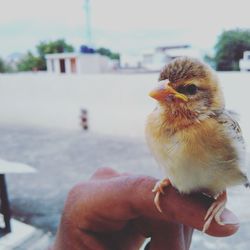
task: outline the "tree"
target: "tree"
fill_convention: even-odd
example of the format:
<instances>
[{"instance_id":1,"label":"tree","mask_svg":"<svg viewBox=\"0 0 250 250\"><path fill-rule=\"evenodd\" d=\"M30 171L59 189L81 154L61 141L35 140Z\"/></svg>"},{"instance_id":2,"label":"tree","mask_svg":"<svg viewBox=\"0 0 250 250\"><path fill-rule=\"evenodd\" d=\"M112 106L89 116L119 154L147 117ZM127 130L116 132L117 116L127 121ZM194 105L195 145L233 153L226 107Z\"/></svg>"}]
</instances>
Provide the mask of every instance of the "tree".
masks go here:
<instances>
[{"instance_id":1,"label":"tree","mask_svg":"<svg viewBox=\"0 0 250 250\"><path fill-rule=\"evenodd\" d=\"M38 56L33 55L31 52L27 52L27 54L21 59L17 65L18 70L21 71L42 70L46 70L46 62L45 55L47 54L54 53L73 52L74 50L73 46L67 44L63 39L59 39L55 41L45 42L39 42L41 43L36 46Z\"/></svg>"},{"instance_id":2,"label":"tree","mask_svg":"<svg viewBox=\"0 0 250 250\"><path fill-rule=\"evenodd\" d=\"M55 53L72 52L74 51L74 47L73 46L66 43L64 39L59 39L55 41L45 42L40 42L40 44L36 46L38 53L38 54L42 62L40 63L42 63L39 68L39 70L46 70L46 62L45 55L48 54Z\"/></svg>"},{"instance_id":3,"label":"tree","mask_svg":"<svg viewBox=\"0 0 250 250\"><path fill-rule=\"evenodd\" d=\"M0 59L0 73L6 73L13 72L14 70L10 64L5 61L1 58Z\"/></svg>"},{"instance_id":4,"label":"tree","mask_svg":"<svg viewBox=\"0 0 250 250\"><path fill-rule=\"evenodd\" d=\"M101 55L104 55L114 60L120 60L120 55L119 53L115 53L108 49L103 47L99 48L96 50L96 54L97 53Z\"/></svg>"},{"instance_id":5,"label":"tree","mask_svg":"<svg viewBox=\"0 0 250 250\"><path fill-rule=\"evenodd\" d=\"M0 73L4 73L6 70L6 68L4 60L0 58Z\"/></svg>"},{"instance_id":6,"label":"tree","mask_svg":"<svg viewBox=\"0 0 250 250\"><path fill-rule=\"evenodd\" d=\"M214 58L216 69L225 71L228 70L239 70L239 60L244 57L243 56L243 52L247 50L250 50L250 30L234 29L235 30L231 30L225 31L220 35L217 43L215 46L215 56Z\"/></svg>"},{"instance_id":7,"label":"tree","mask_svg":"<svg viewBox=\"0 0 250 250\"><path fill-rule=\"evenodd\" d=\"M41 58L37 56L34 56L30 51L18 62L17 67L18 71L25 71L38 70L42 68L43 66L43 62Z\"/></svg>"}]
</instances>

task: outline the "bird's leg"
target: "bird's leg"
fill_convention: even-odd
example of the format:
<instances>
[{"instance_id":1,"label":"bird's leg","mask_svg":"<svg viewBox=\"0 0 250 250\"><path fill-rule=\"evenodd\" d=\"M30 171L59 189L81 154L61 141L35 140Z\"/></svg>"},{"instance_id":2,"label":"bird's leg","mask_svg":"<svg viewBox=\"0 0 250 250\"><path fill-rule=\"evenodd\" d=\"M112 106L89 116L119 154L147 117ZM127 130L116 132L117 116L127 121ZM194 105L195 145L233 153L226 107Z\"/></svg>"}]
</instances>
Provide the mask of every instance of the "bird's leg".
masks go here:
<instances>
[{"instance_id":1,"label":"bird's leg","mask_svg":"<svg viewBox=\"0 0 250 250\"><path fill-rule=\"evenodd\" d=\"M170 185L171 183L169 179L167 178L166 178L162 180L157 182L152 191L152 192L156 193L155 195L154 202L158 210L162 213L162 210L160 206L160 194L164 194L164 187L166 187Z\"/></svg>"},{"instance_id":2,"label":"bird's leg","mask_svg":"<svg viewBox=\"0 0 250 250\"><path fill-rule=\"evenodd\" d=\"M209 208L207 212L205 218L204 216L205 223L203 227L203 232L206 232L210 225L213 219L220 225L224 225L225 224L221 221L220 216L222 213L225 207L227 200L227 195L226 191L223 191L212 204Z\"/></svg>"}]
</instances>

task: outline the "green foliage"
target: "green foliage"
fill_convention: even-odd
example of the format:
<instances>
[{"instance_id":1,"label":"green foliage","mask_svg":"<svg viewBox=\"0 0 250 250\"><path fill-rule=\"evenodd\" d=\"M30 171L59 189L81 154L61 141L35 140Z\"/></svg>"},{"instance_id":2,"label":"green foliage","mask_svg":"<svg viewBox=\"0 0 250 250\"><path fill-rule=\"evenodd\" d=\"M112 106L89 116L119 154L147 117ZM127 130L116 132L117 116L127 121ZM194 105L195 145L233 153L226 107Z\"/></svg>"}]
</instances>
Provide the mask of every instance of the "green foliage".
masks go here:
<instances>
[{"instance_id":1,"label":"green foliage","mask_svg":"<svg viewBox=\"0 0 250 250\"><path fill-rule=\"evenodd\" d=\"M228 70L239 70L239 60L244 57L243 56L243 52L247 50L250 50L250 30L234 29L236 30L231 30L225 31L220 35L217 43L215 46L215 56L214 58L216 69L225 71Z\"/></svg>"},{"instance_id":2,"label":"green foliage","mask_svg":"<svg viewBox=\"0 0 250 250\"><path fill-rule=\"evenodd\" d=\"M6 68L4 60L0 58L0 73L2 73L6 72Z\"/></svg>"},{"instance_id":3,"label":"green foliage","mask_svg":"<svg viewBox=\"0 0 250 250\"><path fill-rule=\"evenodd\" d=\"M61 39L59 39L59 40L47 42L40 42L39 46L38 44L37 46L37 50L40 57L44 57L46 55L44 54L58 53L69 52L73 52L74 50L73 46L70 45L65 42L65 40Z\"/></svg>"},{"instance_id":4,"label":"green foliage","mask_svg":"<svg viewBox=\"0 0 250 250\"><path fill-rule=\"evenodd\" d=\"M59 53L68 52L73 52L74 50L73 46L66 43L64 39L59 39L55 41L45 42L40 42L40 44L36 46L38 53L38 54L41 60L41 64L39 68L39 70L46 70L46 63L45 54Z\"/></svg>"},{"instance_id":5,"label":"green foliage","mask_svg":"<svg viewBox=\"0 0 250 250\"><path fill-rule=\"evenodd\" d=\"M205 57L203 58L205 62L209 64L212 68L216 68L215 61L214 62L214 57L213 57L210 55L207 54L203 56Z\"/></svg>"},{"instance_id":6,"label":"green foliage","mask_svg":"<svg viewBox=\"0 0 250 250\"><path fill-rule=\"evenodd\" d=\"M5 62L1 57L0 59L0 73L6 73L13 72L14 71L10 65Z\"/></svg>"},{"instance_id":7,"label":"green foliage","mask_svg":"<svg viewBox=\"0 0 250 250\"><path fill-rule=\"evenodd\" d=\"M70 45L66 43L63 39L59 39L59 40L47 42L41 42L36 46L37 50L38 56L34 56L31 52L29 52L21 59L17 65L17 67L18 71L45 70L46 70L46 62L45 55L47 54L54 53L73 52L74 50L73 46Z\"/></svg>"},{"instance_id":8,"label":"green foliage","mask_svg":"<svg viewBox=\"0 0 250 250\"><path fill-rule=\"evenodd\" d=\"M15 69L13 68L14 67L9 64L5 63L5 73L11 73L15 72Z\"/></svg>"},{"instance_id":9,"label":"green foliage","mask_svg":"<svg viewBox=\"0 0 250 250\"><path fill-rule=\"evenodd\" d=\"M120 55L119 53L115 53L108 49L103 47L99 48L96 50L96 54L97 53L101 55L104 55L114 60L120 60Z\"/></svg>"},{"instance_id":10,"label":"green foliage","mask_svg":"<svg viewBox=\"0 0 250 250\"><path fill-rule=\"evenodd\" d=\"M112 53L111 57L110 58L114 60L120 60L120 54L118 53Z\"/></svg>"},{"instance_id":11,"label":"green foliage","mask_svg":"<svg viewBox=\"0 0 250 250\"><path fill-rule=\"evenodd\" d=\"M18 62L17 67L18 71L32 71L41 69L43 66L43 62L41 58L33 55L31 52L29 52Z\"/></svg>"}]
</instances>

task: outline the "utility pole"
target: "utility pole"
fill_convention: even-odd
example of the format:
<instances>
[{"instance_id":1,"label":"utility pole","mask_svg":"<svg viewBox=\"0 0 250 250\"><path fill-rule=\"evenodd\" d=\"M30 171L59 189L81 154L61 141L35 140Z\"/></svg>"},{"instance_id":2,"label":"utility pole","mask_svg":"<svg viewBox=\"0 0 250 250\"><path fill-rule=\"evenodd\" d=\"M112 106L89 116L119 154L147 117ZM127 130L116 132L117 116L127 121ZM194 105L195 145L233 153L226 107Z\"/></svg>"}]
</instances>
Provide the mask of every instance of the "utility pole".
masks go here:
<instances>
[{"instance_id":1,"label":"utility pole","mask_svg":"<svg viewBox=\"0 0 250 250\"><path fill-rule=\"evenodd\" d=\"M85 14L85 34L86 44L88 47L92 47L93 46L92 42L92 38L91 21L91 15L90 0L85 0L84 6Z\"/></svg>"}]
</instances>

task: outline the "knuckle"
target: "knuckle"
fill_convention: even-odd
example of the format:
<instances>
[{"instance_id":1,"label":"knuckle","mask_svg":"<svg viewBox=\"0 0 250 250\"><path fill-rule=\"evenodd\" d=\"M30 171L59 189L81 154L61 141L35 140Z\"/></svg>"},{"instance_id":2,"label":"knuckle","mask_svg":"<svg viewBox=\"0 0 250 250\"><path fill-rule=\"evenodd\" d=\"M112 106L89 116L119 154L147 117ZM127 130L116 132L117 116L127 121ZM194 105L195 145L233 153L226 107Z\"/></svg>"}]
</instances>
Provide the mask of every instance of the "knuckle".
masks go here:
<instances>
[{"instance_id":1,"label":"knuckle","mask_svg":"<svg viewBox=\"0 0 250 250\"><path fill-rule=\"evenodd\" d=\"M111 178L117 176L121 175L115 170L109 167L100 167L102 168L98 168L94 173L91 178L92 180L95 179Z\"/></svg>"},{"instance_id":2,"label":"knuckle","mask_svg":"<svg viewBox=\"0 0 250 250\"><path fill-rule=\"evenodd\" d=\"M142 210L143 205L144 206L148 206L149 205L148 202L153 202L152 190L154 186L157 181L155 178L147 176L141 175L143 176L137 176L132 179L132 183L130 182L131 183L130 192L131 200L135 201L132 204L134 208L135 212L137 209L138 211Z\"/></svg>"},{"instance_id":3,"label":"knuckle","mask_svg":"<svg viewBox=\"0 0 250 250\"><path fill-rule=\"evenodd\" d=\"M86 189L84 187L87 185L83 182L79 183L78 183L73 186L68 193L67 200L68 201L77 200L77 199L81 194L82 196L82 192Z\"/></svg>"},{"instance_id":4,"label":"knuckle","mask_svg":"<svg viewBox=\"0 0 250 250\"><path fill-rule=\"evenodd\" d=\"M150 191L151 192L153 187L157 181L155 178L148 176L138 176L134 181L134 185L135 187L139 187L138 190L138 191L142 192L146 192Z\"/></svg>"}]
</instances>

